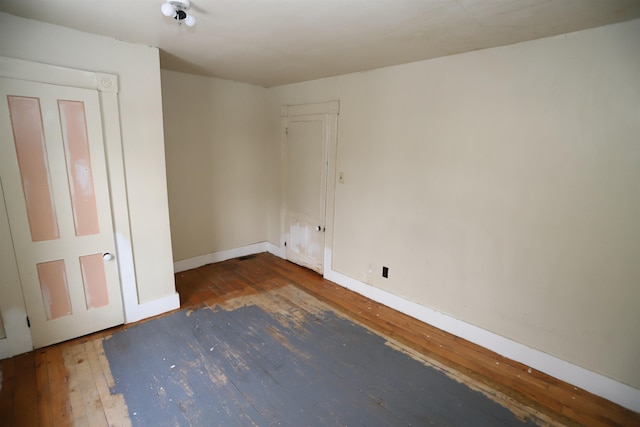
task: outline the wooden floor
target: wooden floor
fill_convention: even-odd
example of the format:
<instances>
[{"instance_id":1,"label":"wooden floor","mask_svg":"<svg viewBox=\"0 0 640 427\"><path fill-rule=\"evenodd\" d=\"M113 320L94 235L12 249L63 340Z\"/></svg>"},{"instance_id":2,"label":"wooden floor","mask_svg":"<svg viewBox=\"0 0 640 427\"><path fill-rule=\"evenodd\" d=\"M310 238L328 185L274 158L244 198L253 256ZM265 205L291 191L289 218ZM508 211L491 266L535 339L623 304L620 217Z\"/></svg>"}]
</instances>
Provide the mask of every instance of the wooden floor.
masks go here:
<instances>
[{"instance_id":1,"label":"wooden floor","mask_svg":"<svg viewBox=\"0 0 640 427\"><path fill-rule=\"evenodd\" d=\"M345 289L312 272L268 254L260 254L209 265L177 274L176 281L182 308L194 308L232 302L236 299L268 292L284 285L293 285L327 304L342 315L385 336L395 345L414 352L474 388L494 396L512 411L533 413L542 424L560 425L615 426L640 426L640 415L579 389L420 322ZM110 368L102 345L104 338L131 325L127 325L0 361L0 426L84 426L131 425L123 395L112 395L110 391L114 386Z\"/></svg>"}]
</instances>

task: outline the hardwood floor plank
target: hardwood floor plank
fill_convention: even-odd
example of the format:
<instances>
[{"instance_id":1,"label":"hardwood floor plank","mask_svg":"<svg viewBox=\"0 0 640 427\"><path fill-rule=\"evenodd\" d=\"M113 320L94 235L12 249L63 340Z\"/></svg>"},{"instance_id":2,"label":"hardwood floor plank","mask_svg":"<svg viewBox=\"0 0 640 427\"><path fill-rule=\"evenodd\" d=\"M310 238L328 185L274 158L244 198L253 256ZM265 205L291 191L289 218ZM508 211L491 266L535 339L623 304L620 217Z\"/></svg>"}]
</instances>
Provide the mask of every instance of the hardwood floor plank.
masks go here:
<instances>
[{"instance_id":1,"label":"hardwood floor plank","mask_svg":"<svg viewBox=\"0 0 640 427\"><path fill-rule=\"evenodd\" d=\"M93 427L103 427L107 426L107 421L95 380L87 351L86 341L84 342L80 341L74 345L74 359L68 362L76 365L75 373L78 377L78 385L84 406L84 412L86 416L88 424Z\"/></svg>"},{"instance_id":2,"label":"hardwood floor plank","mask_svg":"<svg viewBox=\"0 0 640 427\"><path fill-rule=\"evenodd\" d=\"M115 385L108 361L105 355L102 343L104 339L103 337L92 341L95 353L95 361L91 368L94 369L94 375L98 378L97 384L106 414L108 422L110 426L125 427L131 426L131 421L129 417L127 405L122 394L112 394L111 390Z\"/></svg>"},{"instance_id":3,"label":"hardwood floor plank","mask_svg":"<svg viewBox=\"0 0 640 427\"><path fill-rule=\"evenodd\" d=\"M45 348L46 353L48 376L50 384L49 385L51 392L51 402L52 424L56 427L67 427L72 425L71 412L68 397L68 374L64 364L63 353L66 344L55 345Z\"/></svg>"},{"instance_id":4,"label":"hardwood floor plank","mask_svg":"<svg viewBox=\"0 0 640 427\"><path fill-rule=\"evenodd\" d=\"M15 380L14 389L13 422L14 426L35 426L39 425L38 412L38 397L36 380L35 357L34 351L16 357L14 380Z\"/></svg>"},{"instance_id":5,"label":"hardwood floor plank","mask_svg":"<svg viewBox=\"0 0 640 427\"><path fill-rule=\"evenodd\" d=\"M107 425L114 425L115 422L122 423L115 400L112 399L103 370L102 366L98 358L95 343L98 339L88 341L83 344L87 357L87 362L91 370L96 395L104 414L105 421Z\"/></svg>"},{"instance_id":6,"label":"hardwood floor plank","mask_svg":"<svg viewBox=\"0 0 640 427\"><path fill-rule=\"evenodd\" d=\"M39 423L40 426L52 427L53 425L52 404L50 386L51 382L49 376L47 360L47 352L43 349L35 351L36 363L36 379L38 399L37 403Z\"/></svg>"},{"instance_id":7,"label":"hardwood floor plank","mask_svg":"<svg viewBox=\"0 0 640 427\"><path fill-rule=\"evenodd\" d=\"M77 346L69 345L64 348L62 353L64 366L65 366L68 373L68 397L73 426L90 426L85 409L84 401L80 384L80 377L77 371L77 362L75 361L82 357L82 351Z\"/></svg>"},{"instance_id":8,"label":"hardwood floor plank","mask_svg":"<svg viewBox=\"0 0 640 427\"><path fill-rule=\"evenodd\" d=\"M0 392L0 419L6 420L7 426L10 427L13 425L13 410L15 391L15 384L14 377L16 357L5 359L0 361L0 372L2 372L2 378Z\"/></svg>"},{"instance_id":9,"label":"hardwood floor plank","mask_svg":"<svg viewBox=\"0 0 640 427\"><path fill-rule=\"evenodd\" d=\"M210 290L209 285L206 275L202 274L201 269L197 268L176 274L176 287L177 292L180 294L181 305L191 307L199 304L203 301L216 295Z\"/></svg>"}]
</instances>

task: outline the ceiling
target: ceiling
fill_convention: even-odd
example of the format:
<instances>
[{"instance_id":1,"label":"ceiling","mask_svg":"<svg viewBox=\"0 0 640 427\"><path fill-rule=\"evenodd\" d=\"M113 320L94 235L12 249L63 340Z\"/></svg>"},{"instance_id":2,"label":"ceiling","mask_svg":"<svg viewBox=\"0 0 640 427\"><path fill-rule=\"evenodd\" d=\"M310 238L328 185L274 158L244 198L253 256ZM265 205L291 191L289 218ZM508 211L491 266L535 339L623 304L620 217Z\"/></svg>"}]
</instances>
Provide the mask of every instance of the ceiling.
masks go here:
<instances>
[{"instance_id":1,"label":"ceiling","mask_svg":"<svg viewBox=\"0 0 640 427\"><path fill-rule=\"evenodd\" d=\"M190 12L197 20L195 27L178 26L174 20L160 14L161 0L0 0L0 11L131 42L160 47L162 68L240 81L267 87L366 70L540 38L632 19L640 17L640 0L192 0Z\"/></svg>"}]
</instances>

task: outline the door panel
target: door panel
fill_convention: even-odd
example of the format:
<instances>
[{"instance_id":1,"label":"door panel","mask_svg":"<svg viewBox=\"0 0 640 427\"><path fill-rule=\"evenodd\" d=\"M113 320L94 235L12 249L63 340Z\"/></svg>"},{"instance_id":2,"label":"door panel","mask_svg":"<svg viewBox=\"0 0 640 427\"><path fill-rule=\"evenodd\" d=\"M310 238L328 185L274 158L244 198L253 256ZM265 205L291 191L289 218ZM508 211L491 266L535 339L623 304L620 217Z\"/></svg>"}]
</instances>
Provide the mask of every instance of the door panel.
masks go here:
<instances>
[{"instance_id":1,"label":"door panel","mask_svg":"<svg viewBox=\"0 0 640 427\"><path fill-rule=\"evenodd\" d=\"M82 274L82 279L84 287L86 307L87 309L103 307L109 305L108 286L106 279L106 274L104 266L104 259L103 254L98 253L79 257Z\"/></svg>"},{"instance_id":2,"label":"door panel","mask_svg":"<svg viewBox=\"0 0 640 427\"><path fill-rule=\"evenodd\" d=\"M47 165L44 132L41 114L40 102L38 98L14 96L7 96L16 152L26 206L32 241L41 241L57 239L59 235L57 220L55 215L49 179L49 173Z\"/></svg>"},{"instance_id":3,"label":"door panel","mask_svg":"<svg viewBox=\"0 0 640 427\"><path fill-rule=\"evenodd\" d=\"M43 306L47 320L52 320L72 314L67 277L64 260L56 260L36 264L41 293L43 300Z\"/></svg>"},{"instance_id":4,"label":"door panel","mask_svg":"<svg viewBox=\"0 0 640 427\"><path fill-rule=\"evenodd\" d=\"M74 218L75 232L76 236L99 234L99 225L91 163L90 150L86 125L86 116L83 102L62 100L58 100L64 141L67 153L67 168Z\"/></svg>"},{"instance_id":5,"label":"door panel","mask_svg":"<svg viewBox=\"0 0 640 427\"><path fill-rule=\"evenodd\" d=\"M325 129L326 115L311 115L289 118L287 124L285 150L285 180L286 258L323 274L325 216L326 200L327 148Z\"/></svg>"},{"instance_id":6,"label":"door panel","mask_svg":"<svg viewBox=\"0 0 640 427\"><path fill-rule=\"evenodd\" d=\"M115 254L115 249L98 92L94 90L67 87L2 78L0 82L0 146L2 179L7 210L23 293L30 320L33 344L37 348L124 323L117 260L103 261L103 253Z\"/></svg>"}]
</instances>

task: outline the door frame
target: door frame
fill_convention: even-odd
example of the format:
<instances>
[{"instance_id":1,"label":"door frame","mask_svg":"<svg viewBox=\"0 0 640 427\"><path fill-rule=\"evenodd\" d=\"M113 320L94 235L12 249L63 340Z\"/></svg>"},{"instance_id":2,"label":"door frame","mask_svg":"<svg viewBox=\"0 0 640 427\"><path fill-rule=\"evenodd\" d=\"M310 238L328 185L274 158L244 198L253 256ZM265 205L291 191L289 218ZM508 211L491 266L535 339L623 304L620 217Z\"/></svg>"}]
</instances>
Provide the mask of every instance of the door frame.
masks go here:
<instances>
[{"instance_id":1,"label":"door frame","mask_svg":"<svg viewBox=\"0 0 640 427\"><path fill-rule=\"evenodd\" d=\"M325 214L325 229L322 271L323 276L332 269L332 256L334 213L336 177L338 118L340 110L340 100L318 103L290 105L281 105L281 121L280 138L281 142L280 151L281 155L280 162L280 169L281 173L280 180L281 198L280 221L280 246L282 253L286 254L285 241L287 233L286 226L286 216L287 212L286 201L286 157L285 152L287 141L287 124L290 117L325 115L325 125L324 132L327 162L325 183L326 189Z\"/></svg>"},{"instance_id":2,"label":"door frame","mask_svg":"<svg viewBox=\"0 0 640 427\"><path fill-rule=\"evenodd\" d=\"M111 209L119 273L121 295L124 309L125 321L138 306L138 300L132 248L122 146L118 100L118 75L73 69L0 56L0 77L94 90L98 92L102 121L108 184L111 200ZM33 350L30 332L26 325L26 311L12 243L5 243L0 248L0 292L3 296L0 300L0 311L3 317L6 339L0 339L0 359ZM0 182L0 194L2 198L0 218L0 231L2 235L9 232L4 205L4 196Z\"/></svg>"}]
</instances>

